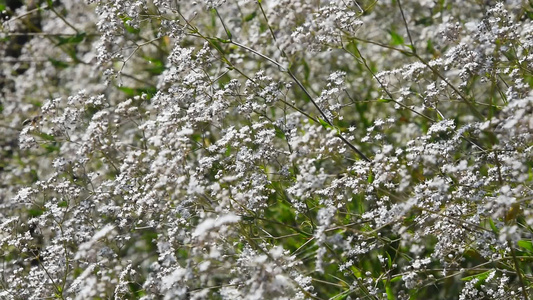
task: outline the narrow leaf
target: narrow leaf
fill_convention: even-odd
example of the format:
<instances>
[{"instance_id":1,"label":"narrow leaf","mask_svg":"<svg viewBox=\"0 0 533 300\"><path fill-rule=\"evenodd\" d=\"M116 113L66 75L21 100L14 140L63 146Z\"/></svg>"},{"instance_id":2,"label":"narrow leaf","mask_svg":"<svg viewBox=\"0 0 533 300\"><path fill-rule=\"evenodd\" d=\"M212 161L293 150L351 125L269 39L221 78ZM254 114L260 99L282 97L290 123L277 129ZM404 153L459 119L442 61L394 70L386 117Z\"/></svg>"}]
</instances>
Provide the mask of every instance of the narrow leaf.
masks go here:
<instances>
[{"instance_id":1,"label":"narrow leaf","mask_svg":"<svg viewBox=\"0 0 533 300\"><path fill-rule=\"evenodd\" d=\"M518 246L527 250L531 252L533 252L533 245L532 241L528 240L521 240L519 241L518 242Z\"/></svg>"},{"instance_id":2,"label":"narrow leaf","mask_svg":"<svg viewBox=\"0 0 533 300\"><path fill-rule=\"evenodd\" d=\"M399 46L397 45L402 45L404 44L404 40L403 37L394 31L393 30L389 30L389 33L391 37L392 45Z\"/></svg>"}]
</instances>

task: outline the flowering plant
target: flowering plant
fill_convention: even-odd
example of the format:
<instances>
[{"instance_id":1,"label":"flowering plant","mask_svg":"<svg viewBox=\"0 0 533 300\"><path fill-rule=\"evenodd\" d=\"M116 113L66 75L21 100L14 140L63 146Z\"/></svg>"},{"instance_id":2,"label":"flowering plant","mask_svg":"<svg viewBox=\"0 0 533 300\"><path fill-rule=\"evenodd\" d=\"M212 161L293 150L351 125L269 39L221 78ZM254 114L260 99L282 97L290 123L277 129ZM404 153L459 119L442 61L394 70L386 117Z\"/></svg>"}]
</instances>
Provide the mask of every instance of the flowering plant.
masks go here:
<instances>
[{"instance_id":1,"label":"flowering plant","mask_svg":"<svg viewBox=\"0 0 533 300\"><path fill-rule=\"evenodd\" d=\"M533 196L533 5L531 1L425 0L322 0L207 0L199 1L155 0L17 1L0 1L1 24L0 173L0 299L491 299L528 299L533 292L533 210L531 203Z\"/></svg>"}]
</instances>

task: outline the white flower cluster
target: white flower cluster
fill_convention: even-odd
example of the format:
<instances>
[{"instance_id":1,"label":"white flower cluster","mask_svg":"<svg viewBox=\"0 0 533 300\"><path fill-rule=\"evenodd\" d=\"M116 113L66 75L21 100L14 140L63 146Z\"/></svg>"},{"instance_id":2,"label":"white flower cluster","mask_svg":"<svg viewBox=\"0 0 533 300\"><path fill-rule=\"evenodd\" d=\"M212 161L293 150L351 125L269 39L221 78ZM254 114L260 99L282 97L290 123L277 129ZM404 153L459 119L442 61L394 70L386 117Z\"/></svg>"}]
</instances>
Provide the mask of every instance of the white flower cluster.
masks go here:
<instances>
[{"instance_id":1,"label":"white flower cluster","mask_svg":"<svg viewBox=\"0 0 533 300\"><path fill-rule=\"evenodd\" d=\"M302 0L248 1L94 0L28 1L0 1L0 263L0 299L483 299L529 299L533 294L533 102L533 6L526 1Z\"/></svg>"}]
</instances>

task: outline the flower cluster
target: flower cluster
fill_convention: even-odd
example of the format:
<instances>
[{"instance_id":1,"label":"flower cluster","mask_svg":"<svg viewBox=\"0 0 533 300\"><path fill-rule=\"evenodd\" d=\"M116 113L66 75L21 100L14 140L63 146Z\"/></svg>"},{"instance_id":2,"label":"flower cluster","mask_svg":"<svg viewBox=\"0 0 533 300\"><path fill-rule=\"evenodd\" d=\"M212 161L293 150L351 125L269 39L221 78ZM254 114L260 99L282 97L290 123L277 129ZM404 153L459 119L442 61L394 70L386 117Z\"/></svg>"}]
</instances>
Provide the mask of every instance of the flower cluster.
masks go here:
<instances>
[{"instance_id":1,"label":"flower cluster","mask_svg":"<svg viewBox=\"0 0 533 300\"><path fill-rule=\"evenodd\" d=\"M0 129L3 133L0 142L0 299L8 299L466 299L527 299L532 295L533 223L533 5L524 1L372 1L311 0L239 1L101 0L13 1L0 4Z\"/></svg>"}]
</instances>

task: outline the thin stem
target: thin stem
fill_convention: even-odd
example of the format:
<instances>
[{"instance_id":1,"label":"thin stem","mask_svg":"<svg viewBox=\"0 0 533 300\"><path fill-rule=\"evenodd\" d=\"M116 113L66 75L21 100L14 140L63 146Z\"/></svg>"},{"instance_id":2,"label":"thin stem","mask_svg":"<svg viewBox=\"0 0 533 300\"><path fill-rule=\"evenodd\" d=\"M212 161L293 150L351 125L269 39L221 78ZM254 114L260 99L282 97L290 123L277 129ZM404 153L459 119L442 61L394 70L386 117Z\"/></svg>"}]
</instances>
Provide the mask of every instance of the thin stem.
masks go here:
<instances>
[{"instance_id":1,"label":"thin stem","mask_svg":"<svg viewBox=\"0 0 533 300\"><path fill-rule=\"evenodd\" d=\"M275 65L279 68L281 72L287 73L297 84L304 93L308 96L310 100L313 104L318 110L324 119L329 125L333 126L332 122L327 117L323 110L317 105L312 96L294 74L290 69L286 69L283 65L271 58L259 52L236 41L230 40L229 43L246 50L265 59ZM370 162L371 160L346 139L339 134L337 136L364 160ZM207 41L211 44L213 43L206 37L199 33L198 29L193 26L180 12L178 12L183 19L184 19L186 23L196 35ZM224 62L225 62L233 69L237 71L243 75L245 74L233 66L220 50L216 47L214 47L222 56ZM313 118L302 110L298 109L296 110L298 111L316 122L318 121ZM283 103L287 104L293 108L297 108L285 101ZM248 76L245 77L249 78Z\"/></svg>"},{"instance_id":2,"label":"thin stem","mask_svg":"<svg viewBox=\"0 0 533 300\"><path fill-rule=\"evenodd\" d=\"M258 249L262 252L272 261L279 265L277 262L277 260L273 258L270 252L266 251L265 250L265 249L255 242L256 241L249 236L245 234L244 237L249 243L257 249ZM297 282L290 276L287 276L287 278L297 285L297 286L307 297L315 299L322 299L308 292L308 291L301 287L301 285ZM243 229L241 229L245 232L247 230ZM281 268L282 270L285 268Z\"/></svg>"},{"instance_id":3,"label":"thin stem","mask_svg":"<svg viewBox=\"0 0 533 300\"><path fill-rule=\"evenodd\" d=\"M413 109L395 100L393 96L387 89L381 81L373 72L367 63L365 59L362 54L356 46L356 50L360 57L362 62L367 70L371 73L374 78L380 85L385 92L390 98L390 100L402 107L402 108L407 109L416 114L434 123L436 122L436 120L424 114L420 113ZM355 39L361 41L381 46L394 50L402 52L402 53L406 51L399 49L382 44L375 42L364 40L359 39ZM482 151L486 151L484 148L461 134L460 138L468 142ZM343 46L343 49L357 60L359 61L359 58L349 51ZM467 100L466 103L472 105ZM426 65L431 69L431 68L427 63ZM434 73L438 71L432 70ZM451 84L447 84L454 88ZM415 54L415 56L419 56Z\"/></svg>"},{"instance_id":4,"label":"thin stem","mask_svg":"<svg viewBox=\"0 0 533 300\"><path fill-rule=\"evenodd\" d=\"M332 286L339 287L343 288L347 286L335 283L322 280L314 278L313 278L310 280L324 284L330 285Z\"/></svg>"},{"instance_id":5,"label":"thin stem","mask_svg":"<svg viewBox=\"0 0 533 300\"><path fill-rule=\"evenodd\" d=\"M506 242L508 243L508 247L511 249L511 253L516 271L521 287L522 293L524 300L528 300L529 298L527 293L526 288L522 274L516 254L514 249L513 246L509 240Z\"/></svg>"},{"instance_id":6,"label":"thin stem","mask_svg":"<svg viewBox=\"0 0 533 300\"><path fill-rule=\"evenodd\" d=\"M6 33L6 35L11 36L31 36L46 37L50 36L55 37L73 37L77 35L78 34L68 33L57 33L37 32L8 32L10 33ZM89 33L91 34L86 34L86 36L100 36L100 34L94 33Z\"/></svg>"},{"instance_id":7,"label":"thin stem","mask_svg":"<svg viewBox=\"0 0 533 300\"><path fill-rule=\"evenodd\" d=\"M469 108L476 117L481 120L484 120L485 118L475 107L467 98L467 97L452 84L450 83L448 79L443 76L440 72L430 65L421 57L417 54L413 53L414 56L427 67L436 75L448 85L461 99Z\"/></svg>"},{"instance_id":8,"label":"thin stem","mask_svg":"<svg viewBox=\"0 0 533 300\"><path fill-rule=\"evenodd\" d=\"M407 109L416 114L432 122L436 122L434 119L411 108L402 103L395 100L393 95L392 95L381 81L375 74L371 69L366 60L362 54L356 46L356 50L362 61L365 67L371 74L378 83L389 97L391 101L392 101L396 104L397 104L403 108ZM355 55L343 47L344 50L348 53L355 57Z\"/></svg>"},{"instance_id":9,"label":"thin stem","mask_svg":"<svg viewBox=\"0 0 533 300\"><path fill-rule=\"evenodd\" d=\"M214 9L215 12L217 16L221 22L223 26L225 32L227 36L230 41L232 40L232 36L231 33L226 26L217 9Z\"/></svg>"},{"instance_id":10,"label":"thin stem","mask_svg":"<svg viewBox=\"0 0 533 300\"><path fill-rule=\"evenodd\" d=\"M160 39L162 38L160 37L159 37L148 41L135 46L134 50L130 54L123 62L123 63L118 73L118 74L122 74L122 72L126 64L134 55L140 48L144 46Z\"/></svg>"},{"instance_id":11,"label":"thin stem","mask_svg":"<svg viewBox=\"0 0 533 300\"><path fill-rule=\"evenodd\" d=\"M408 25L404 13L401 3L401 0L396 0L398 1L398 5L400 10L403 21L405 27L409 38L413 53L416 53L416 49L412 39Z\"/></svg>"},{"instance_id":12,"label":"thin stem","mask_svg":"<svg viewBox=\"0 0 533 300\"><path fill-rule=\"evenodd\" d=\"M276 43L276 45L280 51L284 54L284 52L280 49L278 43L277 45L277 40L273 30L268 21L268 19L262 5L260 1L257 1L259 7L261 11L264 18L265 19L270 32L273 39Z\"/></svg>"},{"instance_id":13,"label":"thin stem","mask_svg":"<svg viewBox=\"0 0 533 300\"><path fill-rule=\"evenodd\" d=\"M297 78L291 70L289 69L285 71L281 68L285 68L281 64L267 56L253 49L232 40L231 43L246 50L259 56L278 66L282 72L286 72L299 87L306 95L317 109L321 115L325 122L332 126L334 126L325 113L318 105L315 101L313 97L307 90L304 86ZM363 159L368 162L372 161L351 143L339 134L337 136L355 152Z\"/></svg>"},{"instance_id":14,"label":"thin stem","mask_svg":"<svg viewBox=\"0 0 533 300\"><path fill-rule=\"evenodd\" d=\"M68 21L67 21L65 17L64 17L55 10L52 5L48 5L47 9L48 8L49 9L58 17L68 26L74 30L78 35L79 31L79 30Z\"/></svg>"},{"instance_id":15,"label":"thin stem","mask_svg":"<svg viewBox=\"0 0 533 300\"><path fill-rule=\"evenodd\" d=\"M408 51L385 44L378 42L361 38L360 38L353 36L352 35L351 39L361 42L375 45L384 48L396 51L408 56L412 56L412 53Z\"/></svg>"},{"instance_id":16,"label":"thin stem","mask_svg":"<svg viewBox=\"0 0 533 300\"><path fill-rule=\"evenodd\" d=\"M229 41L233 44L250 52L263 58L277 66L281 70L285 72L286 72L286 68L281 64L267 56L255 50L244 45L234 41Z\"/></svg>"},{"instance_id":17,"label":"thin stem","mask_svg":"<svg viewBox=\"0 0 533 300\"><path fill-rule=\"evenodd\" d=\"M62 291L56 283L48 271L43 265L41 260L38 255L34 258L37 260L38 264L43 270L52 283L56 291L57 295L58 296L62 299L65 299Z\"/></svg>"},{"instance_id":18,"label":"thin stem","mask_svg":"<svg viewBox=\"0 0 533 300\"><path fill-rule=\"evenodd\" d=\"M485 120L484 116L480 113L466 97L437 70L431 66L421 57L415 52L411 52L381 43L369 40L359 38L355 37L351 37L355 40L362 42L376 45L385 48L400 52L408 56L414 56L427 67L436 75L448 85L454 92L458 94L461 99L471 110L478 119ZM345 50L349 53L351 52Z\"/></svg>"},{"instance_id":19,"label":"thin stem","mask_svg":"<svg viewBox=\"0 0 533 300\"><path fill-rule=\"evenodd\" d=\"M40 10L42 9L39 7L36 8L32 9L20 15L16 16L13 17L6 21L5 24L15 21L31 14Z\"/></svg>"}]
</instances>

